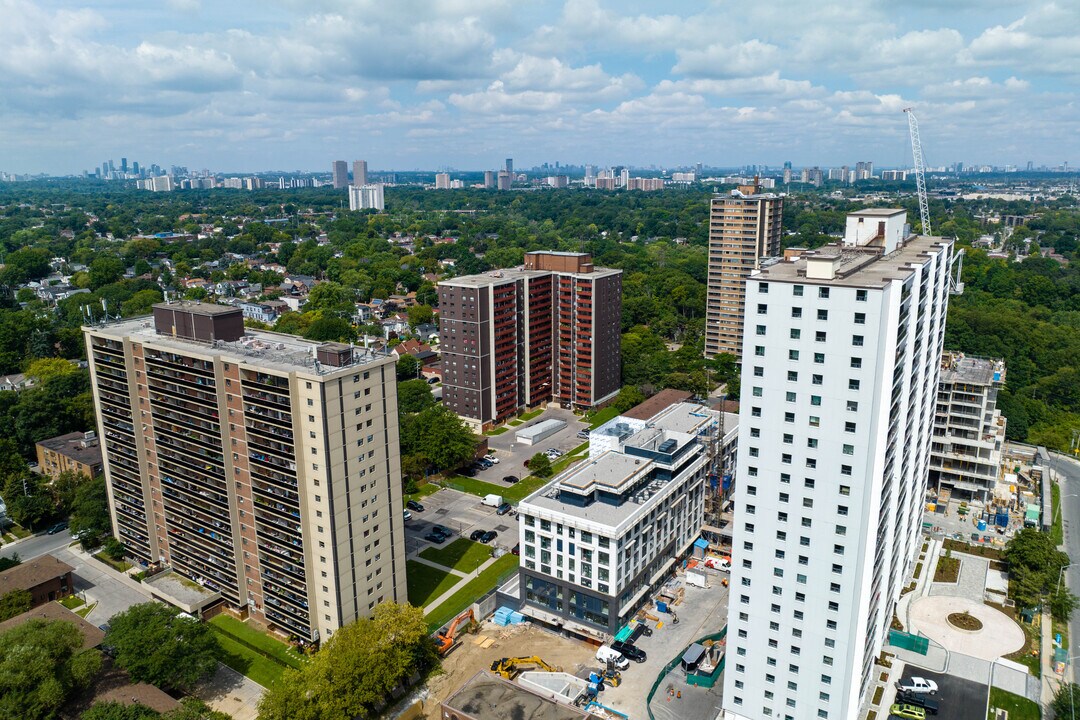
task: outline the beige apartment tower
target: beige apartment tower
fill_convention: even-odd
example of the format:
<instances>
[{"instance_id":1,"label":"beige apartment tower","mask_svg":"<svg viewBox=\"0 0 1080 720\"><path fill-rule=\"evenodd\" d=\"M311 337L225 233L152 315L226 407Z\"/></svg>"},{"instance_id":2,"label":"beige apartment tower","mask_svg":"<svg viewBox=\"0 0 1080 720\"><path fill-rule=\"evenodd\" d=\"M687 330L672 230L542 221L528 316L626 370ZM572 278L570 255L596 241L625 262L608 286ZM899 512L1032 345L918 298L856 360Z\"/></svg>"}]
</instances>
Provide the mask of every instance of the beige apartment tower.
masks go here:
<instances>
[{"instance_id":1,"label":"beige apartment tower","mask_svg":"<svg viewBox=\"0 0 1080 720\"><path fill-rule=\"evenodd\" d=\"M114 531L130 555L145 565L163 565L217 593L229 606L283 632L308 640L324 639L344 625L366 616L382 601L406 602L405 565L394 358L344 344L309 342L293 336L245 329L240 309L206 303L176 302L154 305L153 315L84 328Z\"/></svg>"},{"instance_id":2,"label":"beige apartment tower","mask_svg":"<svg viewBox=\"0 0 1080 720\"><path fill-rule=\"evenodd\" d=\"M762 259L777 256L780 248L783 196L760 192L760 185L741 186L726 196L718 195L712 199L710 210L708 283L707 292L705 357L711 358L721 353L741 355L746 278L761 266Z\"/></svg>"}]
</instances>

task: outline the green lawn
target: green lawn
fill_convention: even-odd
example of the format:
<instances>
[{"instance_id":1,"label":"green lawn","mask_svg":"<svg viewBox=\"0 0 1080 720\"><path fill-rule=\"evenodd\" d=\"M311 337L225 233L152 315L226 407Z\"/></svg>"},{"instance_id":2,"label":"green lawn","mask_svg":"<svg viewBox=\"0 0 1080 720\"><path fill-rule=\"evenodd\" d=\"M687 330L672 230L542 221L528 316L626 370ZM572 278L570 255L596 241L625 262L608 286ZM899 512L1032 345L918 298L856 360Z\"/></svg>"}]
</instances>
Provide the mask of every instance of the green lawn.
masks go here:
<instances>
[{"instance_id":1,"label":"green lawn","mask_svg":"<svg viewBox=\"0 0 1080 720\"><path fill-rule=\"evenodd\" d=\"M503 427L498 427L484 433L487 436L497 436L503 434L509 430L509 428L505 426L501 426Z\"/></svg>"},{"instance_id":2,"label":"green lawn","mask_svg":"<svg viewBox=\"0 0 1080 720\"><path fill-rule=\"evenodd\" d=\"M502 575L514 569L518 563L518 556L507 554L498 559L429 614L426 617L429 627L433 632L445 624L475 601L493 589Z\"/></svg>"},{"instance_id":3,"label":"green lawn","mask_svg":"<svg viewBox=\"0 0 1080 720\"><path fill-rule=\"evenodd\" d=\"M74 611L76 614L85 619L96 607L98 603L96 602L84 607L82 607Z\"/></svg>"},{"instance_id":4,"label":"green lawn","mask_svg":"<svg viewBox=\"0 0 1080 720\"><path fill-rule=\"evenodd\" d=\"M1008 713L1009 720L1041 720L1041 710L1039 704L1028 699L992 686L989 695L990 708L1005 709ZM988 720L992 720L995 716L988 712Z\"/></svg>"},{"instance_id":5,"label":"green lawn","mask_svg":"<svg viewBox=\"0 0 1080 720\"><path fill-rule=\"evenodd\" d=\"M591 422L589 430L593 430L619 415L618 410L614 407L610 406L600 410L588 418Z\"/></svg>"},{"instance_id":6,"label":"green lawn","mask_svg":"<svg viewBox=\"0 0 1080 720\"><path fill-rule=\"evenodd\" d=\"M1060 512L1061 492L1058 484L1054 483L1051 485L1052 499L1052 507L1053 521L1051 529L1051 537L1055 545L1059 545L1063 544L1063 519Z\"/></svg>"},{"instance_id":7,"label":"green lawn","mask_svg":"<svg viewBox=\"0 0 1080 720\"><path fill-rule=\"evenodd\" d=\"M432 483L428 483L419 487L417 492L403 495L403 505L411 500L415 501L419 501L423 498L438 492L441 488L439 486Z\"/></svg>"},{"instance_id":8,"label":"green lawn","mask_svg":"<svg viewBox=\"0 0 1080 720\"><path fill-rule=\"evenodd\" d=\"M132 564L126 561L122 560L117 561L110 558L102 551L94 555L95 558L104 563L110 566L114 569L121 572L125 572L131 568Z\"/></svg>"},{"instance_id":9,"label":"green lawn","mask_svg":"<svg viewBox=\"0 0 1080 720\"><path fill-rule=\"evenodd\" d=\"M227 635L240 642L257 649L278 663L299 669L303 666L300 659L288 645L253 627L229 615L219 614L209 621L212 627L221 635Z\"/></svg>"},{"instance_id":10,"label":"green lawn","mask_svg":"<svg viewBox=\"0 0 1080 720\"><path fill-rule=\"evenodd\" d=\"M58 602L69 610L73 610L85 604L84 600L74 595L69 595L59 600Z\"/></svg>"},{"instance_id":11,"label":"green lawn","mask_svg":"<svg viewBox=\"0 0 1080 720\"><path fill-rule=\"evenodd\" d=\"M217 638L222 651L221 661L226 665L264 687L269 688L279 679L285 670L286 666L257 654L247 647L234 640L231 636L218 633Z\"/></svg>"},{"instance_id":12,"label":"green lawn","mask_svg":"<svg viewBox=\"0 0 1080 720\"><path fill-rule=\"evenodd\" d=\"M515 484L510 486L497 485L473 478L458 475L449 478L449 482L461 487L465 492L483 497L489 494L497 494L502 496L504 500L510 502L519 501L546 484L548 480L531 476L527 477Z\"/></svg>"},{"instance_id":13,"label":"green lawn","mask_svg":"<svg viewBox=\"0 0 1080 720\"><path fill-rule=\"evenodd\" d=\"M544 409L540 408L529 412L524 413L518 417L520 421L526 422L535 418L539 416L543 413Z\"/></svg>"},{"instance_id":14,"label":"green lawn","mask_svg":"<svg viewBox=\"0 0 1080 720\"><path fill-rule=\"evenodd\" d=\"M462 578L447 572L413 560L407 560L407 587L409 603L417 607L423 607L449 590L455 583L459 582Z\"/></svg>"},{"instance_id":15,"label":"green lawn","mask_svg":"<svg viewBox=\"0 0 1080 720\"><path fill-rule=\"evenodd\" d=\"M445 547L429 547L418 554L425 559L462 572L471 572L492 555L490 546L463 538L459 538Z\"/></svg>"},{"instance_id":16,"label":"green lawn","mask_svg":"<svg viewBox=\"0 0 1080 720\"><path fill-rule=\"evenodd\" d=\"M512 420L507 423L508 425L513 427L517 427L524 424L523 421L514 419L516 420Z\"/></svg>"}]
</instances>

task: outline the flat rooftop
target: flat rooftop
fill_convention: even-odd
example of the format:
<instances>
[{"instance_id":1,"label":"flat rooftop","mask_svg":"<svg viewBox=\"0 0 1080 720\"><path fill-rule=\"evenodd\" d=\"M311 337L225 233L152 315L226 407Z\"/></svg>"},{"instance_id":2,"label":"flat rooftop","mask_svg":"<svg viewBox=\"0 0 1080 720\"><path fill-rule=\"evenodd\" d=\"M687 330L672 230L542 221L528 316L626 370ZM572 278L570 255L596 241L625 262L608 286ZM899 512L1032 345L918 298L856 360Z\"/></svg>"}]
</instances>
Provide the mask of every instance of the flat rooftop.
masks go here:
<instances>
[{"instance_id":1,"label":"flat rooftop","mask_svg":"<svg viewBox=\"0 0 1080 720\"><path fill-rule=\"evenodd\" d=\"M990 385L996 382L1005 382L1005 365L1003 360L970 356L960 353L943 353L939 383L964 383L976 385Z\"/></svg>"},{"instance_id":2,"label":"flat rooftop","mask_svg":"<svg viewBox=\"0 0 1080 720\"><path fill-rule=\"evenodd\" d=\"M595 266L591 272L583 273L566 271L544 270L527 270L522 267L516 267L457 277L439 281L438 285L447 286L478 287L514 282L521 279L542 277L553 274L585 278L595 278L621 274L622 270ZM577 253L567 253L573 256Z\"/></svg>"},{"instance_id":3,"label":"flat rooftop","mask_svg":"<svg viewBox=\"0 0 1080 720\"><path fill-rule=\"evenodd\" d=\"M860 210L852 211L848 213L849 215L866 216L887 217L891 217L902 214L906 214L907 210L900 208L867 208Z\"/></svg>"},{"instance_id":4,"label":"flat rooftop","mask_svg":"<svg viewBox=\"0 0 1080 720\"><path fill-rule=\"evenodd\" d=\"M882 255L871 248L854 248L831 244L808 252L793 262L779 262L769 266L752 275L754 279L772 282L784 282L871 288L885 288L892 280L903 280L914 272L907 266L914 264L921 264L925 256L932 253L942 246L952 244L949 239L926 236L910 236L902 247L887 255ZM807 279L806 274L808 257L840 257L833 280Z\"/></svg>"},{"instance_id":5,"label":"flat rooftop","mask_svg":"<svg viewBox=\"0 0 1080 720\"><path fill-rule=\"evenodd\" d=\"M200 609L221 596L219 592L204 587L172 571L168 571L146 579L142 582L151 590L151 594L165 599L189 612Z\"/></svg>"},{"instance_id":6,"label":"flat rooftop","mask_svg":"<svg viewBox=\"0 0 1080 720\"><path fill-rule=\"evenodd\" d=\"M247 328L243 337L236 341L215 341L211 343L156 333L153 316L141 316L100 325L84 326L84 331L122 341L125 337L146 345L182 353L198 353L203 355L218 356L234 362L285 372L304 371L311 375L322 376L342 373L362 366L394 361L394 357L385 351L357 346L353 348L354 363L341 367L317 363L315 353L323 343L308 340L294 335ZM235 308L228 307L227 310L235 312ZM213 306L207 302L203 307Z\"/></svg>"},{"instance_id":7,"label":"flat rooftop","mask_svg":"<svg viewBox=\"0 0 1080 720\"><path fill-rule=\"evenodd\" d=\"M36 444L63 456L89 465L100 464L102 460L102 452L98 438L94 436L87 437L85 432L73 432L53 438L42 440Z\"/></svg>"},{"instance_id":8,"label":"flat rooftop","mask_svg":"<svg viewBox=\"0 0 1080 720\"><path fill-rule=\"evenodd\" d=\"M596 718L592 714L548 699L494 675L481 671L474 676L460 689L442 704L443 708L471 720L580 720L584 718Z\"/></svg>"}]
</instances>

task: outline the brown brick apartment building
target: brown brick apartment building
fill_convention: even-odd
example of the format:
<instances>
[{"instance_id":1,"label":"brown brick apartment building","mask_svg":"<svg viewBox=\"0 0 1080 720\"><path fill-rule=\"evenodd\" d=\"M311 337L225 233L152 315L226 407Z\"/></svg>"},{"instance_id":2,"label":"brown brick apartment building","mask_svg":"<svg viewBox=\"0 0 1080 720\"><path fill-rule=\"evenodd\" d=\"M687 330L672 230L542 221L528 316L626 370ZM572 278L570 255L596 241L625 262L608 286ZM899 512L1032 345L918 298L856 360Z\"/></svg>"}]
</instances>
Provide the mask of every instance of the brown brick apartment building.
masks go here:
<instances>
[{"instance_id":1,"label":"brown brick apartment building","mask_svg":"<svg viewBox=\"0 0 1080 720\"><path fill-rule=\"evenodd\" d=\"M91 477L101 474L103 469L102 452L96 432L75 432L40 441L36 445L37 459L41 472L55 478L65 471L72 471Z\"/></svg>"},{"instance_id":2,"label":"brown brick apartment building","mask_svg":"<svg viewBox=\"0 0 1080 720\"><path fill-rule=\"evenodd\" d=\"M621 270L594 267L589 253L527 252L523 267L445 280L439 283L440 347L442 358L444 401L448 407L478 429L492 426L528 408L553 400L577 408L588 408L608 400L619 391L621 384L620 324L621 320Z\"/></svg>"},{"instance_id":3,"label":"brown brick apartment building","mask_svg":"<svg viewBox=\"0 0 1080 720\"><path fill-rule=\"evenodd\" d=\"M47 554L24 562L0 573L0 597L12 591L19 590L29 591L32 597L32 606L36 607L71 594L73 590L73 567L53 556Z\"/></svg>"},{"instance_id":4,"label":"brown brick apartment building","mask_svg":"<svg viewBox=\"0 0 1080 720\"><path fill-rule=\"evenodd\" d=\"M406 589L394 357L335 343L314 343L288 335L244 329L240 309L203 303L175 302L155 305L153 318L141 317L84 329L114 529L132 556L145 564L159 563L223 595L227 604L287 633L307 639L324 638L343 625L368 614L379 601L406 601Z\"/></svg>"},{"instance_id":5,"label":"brown brick apartment building","mask_svg":"<svg viewBox=\"0 0 1080 720\"><path fill-rule=\"evenodd\" d=\"M747 185L732 191L730 195L714 197L711 202L710 214L705 356L711 358L722 352L741 356L746 278L760 267L762 258L778 256L780 248L783 196L771 193L760 193L760 187Z\"/></svg>"}]
</instances>

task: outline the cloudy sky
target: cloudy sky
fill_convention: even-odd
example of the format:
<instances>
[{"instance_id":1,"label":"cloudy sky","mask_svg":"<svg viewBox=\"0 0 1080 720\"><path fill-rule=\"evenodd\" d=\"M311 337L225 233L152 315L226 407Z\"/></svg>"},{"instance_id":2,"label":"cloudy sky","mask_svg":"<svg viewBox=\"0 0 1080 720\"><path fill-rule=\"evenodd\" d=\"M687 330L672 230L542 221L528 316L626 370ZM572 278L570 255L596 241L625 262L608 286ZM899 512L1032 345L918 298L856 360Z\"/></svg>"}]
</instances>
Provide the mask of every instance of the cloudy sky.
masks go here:
<instances>
[{"instance_id":1,"label":"cloudy sky","mask_svg":"<svg viewBox=\"0 0 1080 720\"><path fill-rule=\"evenodd\" d=\"M367 158L370 169L492 169L512 155L518 168L547 162L648 165L780 163L839 165L869 158L882 167L910 163L903 106L917 107L929 166L954 162L1080 164L1077 91L1080 80L1080 3L1075 0L771 0L767 2L588 0L0 0L0 171L75 173L111 158L220 170L328 170L330 160Z\"/></svg>"}]
</instances>

